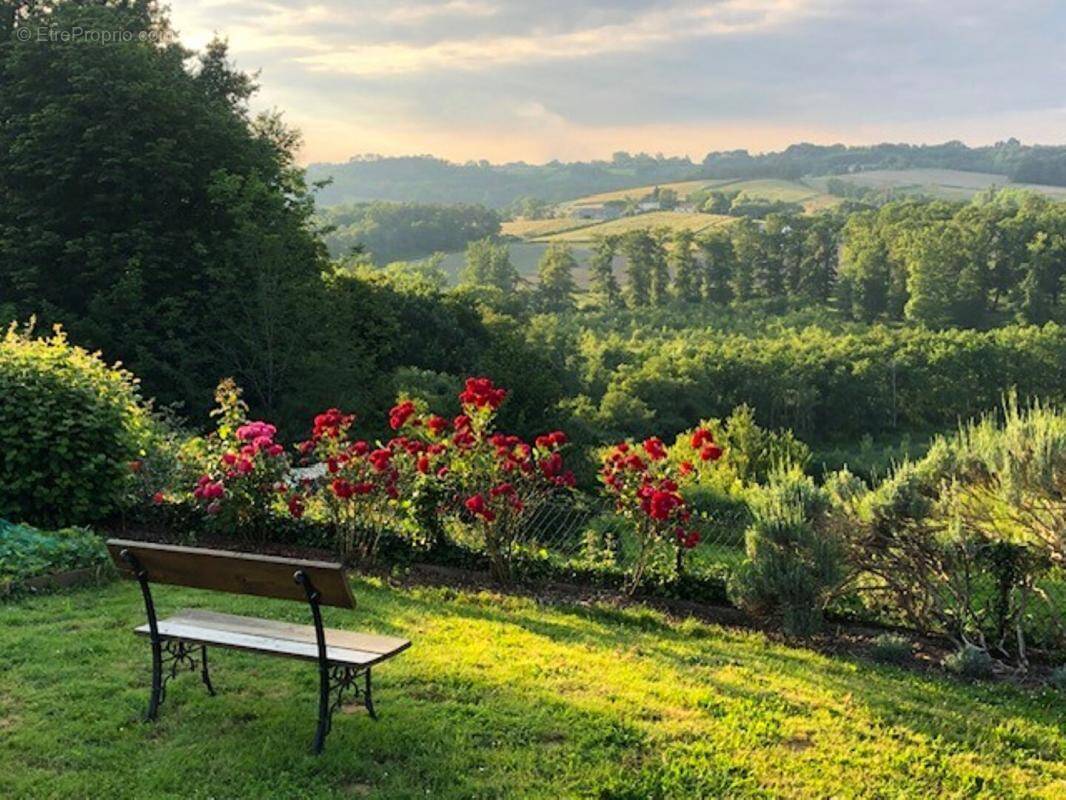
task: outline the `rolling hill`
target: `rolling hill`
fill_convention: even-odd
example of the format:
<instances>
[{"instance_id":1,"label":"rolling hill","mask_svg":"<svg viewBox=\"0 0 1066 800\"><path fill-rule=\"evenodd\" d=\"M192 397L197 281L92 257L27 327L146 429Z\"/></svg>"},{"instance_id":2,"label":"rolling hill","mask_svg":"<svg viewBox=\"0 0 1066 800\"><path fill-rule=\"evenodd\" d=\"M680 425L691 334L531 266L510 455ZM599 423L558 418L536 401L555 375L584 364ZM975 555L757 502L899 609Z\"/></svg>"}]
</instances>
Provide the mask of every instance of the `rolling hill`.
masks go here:
<instances>
[{"instance_id":1,"label":"rolling hill","mask_svg":"<svg viewBox=\"0 0 1066 800\"><path fill-rule=\"evenodd\" d=\"M807 179L810 185L824 190L830 180L836 179L860 187L876 189L890 189L897 192L919 194L950 200L966 200L989 187L1014 188L1038 192L1054 199L1066 199L1066 187L1012 182L1008 176L1001 174L943 169L909 169L905 170L876 170Z\"/></svg>"},{"instance_id":2,"label":"rolling hill","mask_svg":"<svg viewBox=\"0 0 1066 800\"><path fill-rule=\"evenodd\" d=\"M633 230L667 228L674 231L687 230L698 232L719 225L734 222L735 218L725 216L691 212L663 211L656 211L627 217L623 217L557 233L543 235L530 239L530 241L547 242L587 243L593 241L597 238L610 235L620 235Z\"/></svg>"}]
</instances>

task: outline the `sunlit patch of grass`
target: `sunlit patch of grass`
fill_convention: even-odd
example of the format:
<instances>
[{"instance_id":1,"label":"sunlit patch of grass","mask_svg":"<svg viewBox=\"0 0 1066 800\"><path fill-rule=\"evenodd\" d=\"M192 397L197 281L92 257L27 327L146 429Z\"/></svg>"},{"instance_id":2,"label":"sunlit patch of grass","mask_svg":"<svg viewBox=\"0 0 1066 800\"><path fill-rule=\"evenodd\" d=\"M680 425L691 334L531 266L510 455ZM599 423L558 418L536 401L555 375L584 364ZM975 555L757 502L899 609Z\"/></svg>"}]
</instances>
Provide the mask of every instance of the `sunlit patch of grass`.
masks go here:
<instances>
[{"instance_id":1,"label":"sunlit patch of grass","mask_svg":"<svg viewBox=\"0 0 1066 800\"><path fill-rule=\"evenodd\" d=\"M667 617L641 606L547 605L531 598L439 588L394 589L377 580L357 582L358 611L326 610L327 625L410 637L413 647L376 671L377 724L361 713L338 714L323 757L311 756L317 677L313 665L219 650L211 658L218 697L208 698L194 675L173 680L158 723L141 723L148 681L148 646L129 632L143 614L136 585L124 583L4 604L0 615L0 797L448 797L1049 797L1066 793L1066 698L1056 692L1033 693L1002 685L935 679L891 667L837 658L772 642L760 634ZM161 613L193 605L304 622L303 605L161 587L156 594Z\"/></svg>"}]
</instances>

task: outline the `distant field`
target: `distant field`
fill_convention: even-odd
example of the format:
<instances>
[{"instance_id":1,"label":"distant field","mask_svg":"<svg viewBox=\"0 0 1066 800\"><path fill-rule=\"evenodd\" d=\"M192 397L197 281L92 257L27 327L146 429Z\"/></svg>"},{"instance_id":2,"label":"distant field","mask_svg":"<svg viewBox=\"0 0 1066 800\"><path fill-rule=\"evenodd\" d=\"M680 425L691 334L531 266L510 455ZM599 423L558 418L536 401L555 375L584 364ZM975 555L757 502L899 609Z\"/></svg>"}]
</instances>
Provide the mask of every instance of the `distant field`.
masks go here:
<instances>
[{"instance_id":1,"label":"distant field","mask_svg":"<svg viewBox=\"0 0 1066 800\"><path fill-rule=\"evenodd\" d=\"M532 281L536 280L537 264L549 246L548 242L538 241L536 242L512 242L507 244L510 258L522 278ZM576 242L571 251L578 264L573 276L580 287L585 287L588 282L588 273L587 264L592 251L586 246ZM440 266L447 273L450 285L457 285L459 274L465 263L465 252L447 253Z\"/></svg>"},{"instance_id":2,"label":"distant field","mask_svg":"<svg viewBox=\"0 0 1066 800\"><path fill-rule=\"evenodd\" d=\"M566 217L553 219L537 220L514 220L501 223L501 234L527 239L531 239L572 230L597 224L598 220Z\"/></svg>"},{"instance_id":3,"label":"distant field","mask_svg":"<svg viewBox=\"0 0 1066 800\"><path fill-rule=\"evenodd\" d=\"M1015 188L1035 191L1056 199L1066 199L1066 188L1033 184L1012 183L1005 175L942 169L914 169L910 170L880 170L814 178L810 179L810 184L824 190L827 181L832 177L860 186L883 189L888 188L904 192L918 193L951 200L965 200L992 186Z\"/></svg>"},{"instance_id":4,"label":"distant field","mask_svg":"<svg viewBox=\"0 0 1066 800\"><path fill-rule=\"evenodd\" d=\"M573 206L596 204L629 199L638 200L650 194L657 187L661 189L672 189L682 199L692 192L707 187L728 183L728 180L701 179L696 180L648 185L585 196L572 201L566 205Z\"/></svg>"},{"instance_id":5,"label":"distant field","mask_svg":"<svg viewBox=\"0 0 1066 800\"><path fill-rule=\"evenodd\" d=\"M820 195L821 191L798 182L780 179L755 179L757 180L735 181L721 187L730 192L738 191L750 197L774 201L798 203L815 198Z\"/></svg>"},{"instance_id":6,"label":"distant field","mask_svg":"<svg viewBox=\"0 0 1066 800\"><path fill-rule=\"evenodd\" d=\"M601 236L623 234L630 231L643 229L668 228L672 230L687 230L698 232L715 226L732 222L735 218L710 214L668 211L657 211L603 222L578 229L540 237L536 240L543 242L590 242Z\"/></svg>"},{"instance_id":7,"label":"distant field","mask_svg":"<svg viewBox=\"0 0 1066 800\"><path fill-rule=\"evenodd\" d=\"M671 188L683 199L696 190L706 188L732 192L741 192L753 198L802 204L806 211L812 212L831 207L840 203L840 199L824 193L824 184L819 186L781 179L758 179L748 180L726 179L704 179L699 180L660 184L659 188ZM628 189L591 195L574 200L564 206L570 208L603 203L614 200L639 199L648 195L655 186L641 186ZM538 232L538 236L549 235Z\"/></svg>"}]
</instances>

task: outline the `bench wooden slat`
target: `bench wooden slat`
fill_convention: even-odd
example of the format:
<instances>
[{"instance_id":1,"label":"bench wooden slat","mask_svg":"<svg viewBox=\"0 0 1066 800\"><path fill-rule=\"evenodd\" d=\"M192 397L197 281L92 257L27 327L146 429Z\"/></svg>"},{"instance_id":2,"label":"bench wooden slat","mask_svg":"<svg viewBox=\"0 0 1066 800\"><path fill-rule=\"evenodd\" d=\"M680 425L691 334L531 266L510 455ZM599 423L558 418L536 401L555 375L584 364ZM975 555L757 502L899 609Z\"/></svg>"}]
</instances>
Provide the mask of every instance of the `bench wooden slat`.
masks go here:
<instances>
[{"instance_id":1,"label":"bench wooden slat","mask_svg":"<svg viewBox=\"0 0 1066 800\"><path fill-rule=\"evenodd\" d=\"M121 573L127 577L135 577L130 566L119 554L126 548L136 557L147 572L149 581L233 593L293 600L306 600L304 589L292 578L297 569L306 572L319 594L319 604L354 609L355 603L343 566L338 563L276 557L201 548L194 548L111 538L107 543L110 554Z\"/></svg>"},{"instance_id":2,"label":"bench wooden slat","mask_svg":"<svg viewBox=\"0 0 1066 800\"><path fill-rule=\"evenodd\" d=\"M166 619L173 622L209 627L216 630L224 630L251 635L264 635L299 642L317 643L315 627L308 625L241 616L197 609L184 609ZM411 643L403 638L377 635L339 629L324 629L328 645L386 655L392 655L408 647Z\"/></svg>"},{"instance_id":3,"label":"bench wooden slat","mask_svg":"<svg viewBox=\"0 0 1066 800\"><path fill-rule=\"evenodd\" d=\"M317 660L318 655L314 627L207 612L184 612L158 622L159 634L165 638L313 661ZM411 644L407 640L326 629L327 658L331 663L362 666L369 666L385 660L407 648ZM362 649L351 644L360 641L359 636L371 642L379 649L373 650ZM149 635L150 629L147 624L134 629L137 634Z\"/></svg>"}]
</instances>

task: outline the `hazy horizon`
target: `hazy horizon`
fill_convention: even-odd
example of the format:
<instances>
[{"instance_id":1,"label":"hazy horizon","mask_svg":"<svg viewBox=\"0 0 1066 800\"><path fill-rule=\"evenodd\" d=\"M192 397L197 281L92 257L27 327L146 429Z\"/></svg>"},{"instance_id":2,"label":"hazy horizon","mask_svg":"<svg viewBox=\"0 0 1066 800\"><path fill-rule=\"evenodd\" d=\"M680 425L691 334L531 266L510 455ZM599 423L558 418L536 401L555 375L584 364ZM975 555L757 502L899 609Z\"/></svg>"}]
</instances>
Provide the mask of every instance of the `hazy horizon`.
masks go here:
<instances>
[{"instance_id":1,"label":"hazy horizon","mask_svg":"<svg viewBox=\"0 0 1066 800\"><path fill-rule=\"evenodd\" d=\"M1028 143L1063 143L1066 112L1060 89L1066 76L1066 64L1055 56L1066 28L1066 10L1047 0L1026 0L1006 6L991 2L897 2L888 7L868 0L727 0L710 4L676 0L629 0L572 4L486 0L370 0L279 3L266 0L180 0L171 6L174 25L185 44L199 49L216 33L229 40L233 57L241 69L261 71L255 108L277 108L304 133L300 162L338 162L360 153L391 155L431 154L456 161L487 159L493 162L607 159L613 151L685 154L698 161L711 149L777 150L796 142L862 144L896 141L935 143L956 139L978 146L1015 136Z\"/></svg>"}]
</instances>

